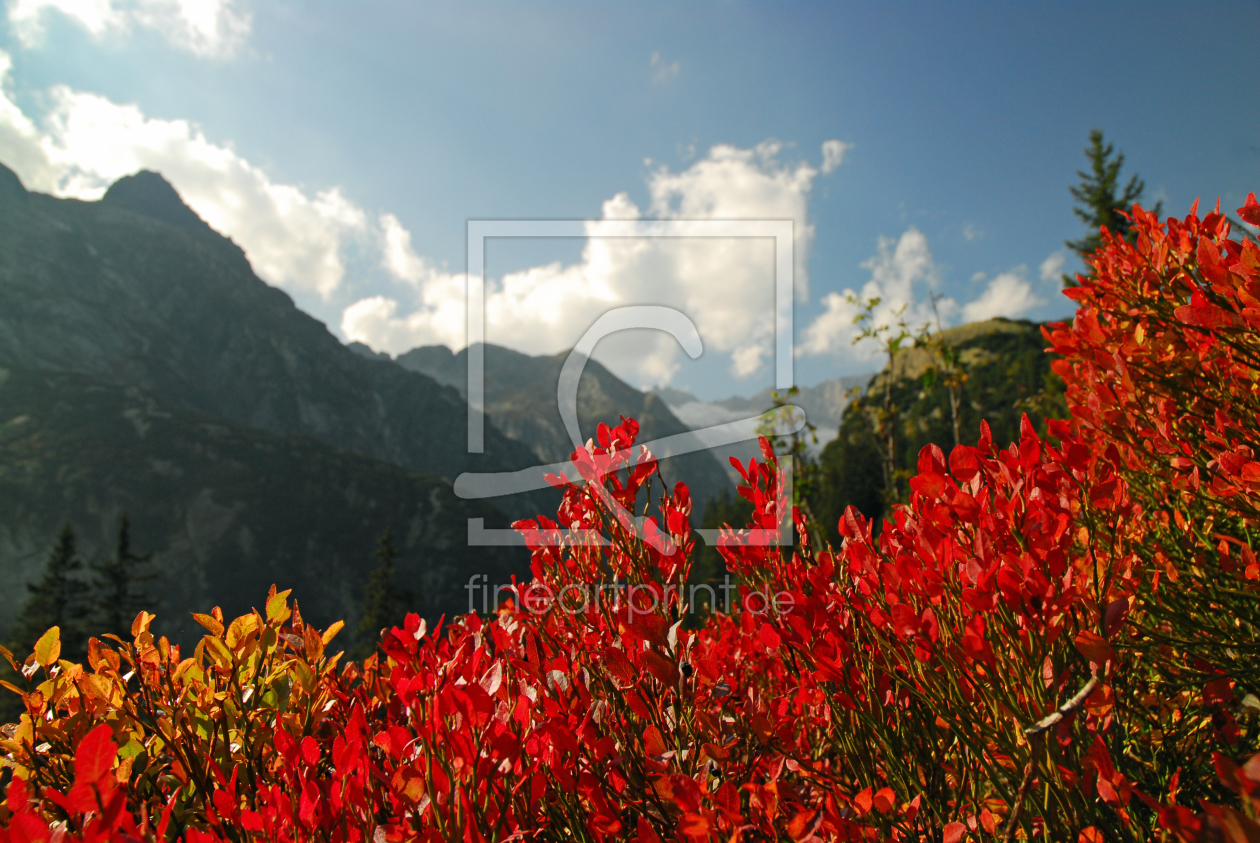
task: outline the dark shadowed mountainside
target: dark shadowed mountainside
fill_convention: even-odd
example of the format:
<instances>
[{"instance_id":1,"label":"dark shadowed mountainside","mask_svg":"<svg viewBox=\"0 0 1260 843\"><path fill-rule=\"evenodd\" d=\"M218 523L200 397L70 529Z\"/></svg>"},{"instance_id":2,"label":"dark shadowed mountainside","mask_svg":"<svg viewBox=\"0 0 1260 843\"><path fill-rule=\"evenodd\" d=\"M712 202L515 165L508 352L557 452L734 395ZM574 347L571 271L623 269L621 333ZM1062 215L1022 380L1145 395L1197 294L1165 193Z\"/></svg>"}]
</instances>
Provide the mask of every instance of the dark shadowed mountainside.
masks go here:
<instances>
[{"instance_id":1,"label":"dark shadowed mountainside","mask_svg":"<svg viewBox=\"0 0 1260 843\"><path fill-rule=\"evenodd\" d=\"M417 591L426 615L467 610L463 584L473 572L499 578L523 570L524 550L467 547L467 517L485 517L488 526L554 509L559 494L546 490L484 504L456 499L449 482L461 472L514 471L536 464L534 452L487 425L485 455L466 454L466 405L456 390L387 361L366 359L342 345L322 324L297 310L289 296L257 278L240 248L208 227L158 174L142 173L118 181L100 202L65 200L25 191L13 173L0 165L0 425L0 568L11 588L0 598L0 632L9 625L63 523L75 527L86 558L106 554L119 513L130 512L134 547L154 551L161 576L151 589L171 633L185 633L187 612L220 604L231 613L261 601L270 583L293 588L304 609L324 623L344 617L353 629L361 586L376 563L371 554L384 528L392 527L401 549L400 580Z\"/></svg>"},{"instance_id":2,"label":"dark shadowed mountainside","mask_svg":"<svg viewBox=\"0 0 1260 843\"><path fill-rule=\"evenodd\" d=\"M342 618L354 630L374 544L386 527L392 528L400 555L396 582L419 595L413 608L433 620L443 612L467 612L466 583L473 572L498 583L528 574L526 555L514 548L468 548L466 518L494 516L492 506L456 498L448 481L338 449L301 434L277 435L197 412L163 406L142 389L102 384L79 375L0 369L0 578L11 584L36 579L49 548L48 538L68 522L75 526L84 558L100 558L113 551L118 512L127 511L138 551L153 550L157 579L147 585L161 632L186 641L198 637L188 612L219 604L230 617L260 606L271 583L293 589L305 614L322 626ZM21 608L25 590L11 587L0 593L0 617L11 619Z\"/></svg>"},{"instance_id":3,"label":"dark shadowed mountainside","mask_svg":"<svg viewBox=\"0 0 1260 843\"><path fill-rule=\"evenodd\" d=\"M169 406L200 411L274 433L304 433L331 445L402 466L451 478L465 471L499 471L524 468L534 461L530 450L488 426L485 455L466 453L466 406L458 394L423 375L352 353L318 321L298 310L287 295L256 277L240 248L201 221L158 174L145 172L119 180L98 203L61 199L24 191L8 171L0 186L0 365L79 374L104 382L143 388ZM532 515L553 498L536 494L535 499L498 501L500 508L515 516Z\"/></svg>"}]
</instances>

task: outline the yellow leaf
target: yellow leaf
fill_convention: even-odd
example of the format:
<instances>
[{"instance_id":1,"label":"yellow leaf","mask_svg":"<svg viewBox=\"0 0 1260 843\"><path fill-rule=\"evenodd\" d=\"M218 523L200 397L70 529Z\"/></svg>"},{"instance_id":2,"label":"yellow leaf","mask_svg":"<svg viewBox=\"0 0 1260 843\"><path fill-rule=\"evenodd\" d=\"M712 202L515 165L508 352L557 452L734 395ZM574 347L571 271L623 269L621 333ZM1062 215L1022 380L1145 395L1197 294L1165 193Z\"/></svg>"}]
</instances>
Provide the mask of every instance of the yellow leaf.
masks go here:
<instances>
[{"instance_id":1,"label":"yellow leaf","mask_svg":"<svg viewBox=\"0 0 1260 843\"><path fill-rule=\"evenodd\" d=\"M321 640L325 647L326 647L341 630L344 626L344 621L339 620L332 624L323 634Z\"/></svg>"},{"instance_id":2,"label":"yellow leaf","mask_svg":"<svg viewBox=\"0 0 1260 843\"><path fill-rule=\"evenodd\" d=\"M47 631L35 644L34 652L37 663L46 668L55 663L60 656L61 646L59 639L60 627L54 626Z\"/></svg>"},{"instance_id":3,"label":"yellow leaf","mask_svg":"<svg viewBox=\"0 0 1260 843\"><path fill-rule=\"evenodd\" d=\"M266 613L268 622L271 623L281 624L288 620L291 615L291 612L287 605L287 598L291 591L291 589L276 594L268 599L266 606Z\"/></svg>"},{"instance_id":4,"label":"yellow leaf","mask_svg":"<svg viewBox=\"0 0 1260 843\"><path fill-rule=\"evenodd\" d=\"M234 662L234 658L232 653L221 640L215 637L207 635L202 639L205 644L205 649L216 663L226 668L232 667Z\"/></svg>"},{"instance_id":5,"label":"yellow leaf","mask_svg":"<svg viewBox=\"0 0 1260 843\"><path fill-rule=\"evenodd\" d=\"M198 613L192 613L193 619L208 630L216 638L222 635L224 627L214 616Z\"/></svg>"},{"instance_id":6,"label":"yellow leaf","mask_svg":"<svg viewBox=\"0 0 1260 843\"><path fill-rule=\"evenodd\" d=\"M253 614L237 617L228 627L225 640L228 647L235 649L242 639L249 635L253 630L257 622L257 616Z\"/></svg>"}]
</instances>

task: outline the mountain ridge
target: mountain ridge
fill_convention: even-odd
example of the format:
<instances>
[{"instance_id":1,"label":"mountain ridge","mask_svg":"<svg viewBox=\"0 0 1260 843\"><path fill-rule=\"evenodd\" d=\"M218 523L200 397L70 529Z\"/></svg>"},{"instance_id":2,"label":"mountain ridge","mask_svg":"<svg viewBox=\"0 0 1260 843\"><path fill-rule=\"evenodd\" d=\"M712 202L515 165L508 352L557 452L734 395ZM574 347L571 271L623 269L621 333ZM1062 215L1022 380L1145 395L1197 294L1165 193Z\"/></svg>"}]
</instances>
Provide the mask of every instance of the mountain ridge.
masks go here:
<instances>
[{"instance_id":1,"label":"mountain ridge","mask_svg":"<svg viewBox=\"0 0 1260 843\"><path fill-rule=\"evenodd\" d=\"M264 283L251 269L243 251L196 217L159 175L129 177L109 201L78 202L28 192L21 203L0 193L0 296L8 305L0 316L0 365L79 373L105 381L143 387L174 406L210 413L273 433L304 433L337 447L450 479L465 471L505 471L526 468L533 462L531 451L487 425L485 454L466 453L466 405L456 392L414 371L373 365L343 346L321 323L297 309L287 294ZM518 518L545 510L553 496L534 494L497 503ZM179 217L173 223L130 208L136 207Z\"/></svg>"}]
</instances>

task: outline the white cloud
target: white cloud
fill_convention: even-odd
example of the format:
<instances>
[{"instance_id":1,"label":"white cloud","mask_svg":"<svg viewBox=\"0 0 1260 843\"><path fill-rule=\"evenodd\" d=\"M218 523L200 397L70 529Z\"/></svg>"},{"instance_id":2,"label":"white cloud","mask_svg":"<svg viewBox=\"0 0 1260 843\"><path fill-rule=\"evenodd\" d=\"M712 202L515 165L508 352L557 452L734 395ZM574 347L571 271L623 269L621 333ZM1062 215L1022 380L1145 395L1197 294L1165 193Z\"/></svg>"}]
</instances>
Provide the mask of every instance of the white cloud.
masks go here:
<instances>
[{"instance_id":1,"label":"white cloud","mask_svg":"<svg viewBox=\"0 0 1260 843\"><path fill-rule=\"evenodd\" d=\"M20 44L30 49L44 42L46 18L53 13L58 13L80 25L96 40L120 37L136 26L155 30L172 45L204 58L226 58L234 54L248 36L251 26L251 15L239 9L235 0L69 0L12 0L7 13L10 25Z\"/></svg>"},{"instance_id":2,"label":"white cloud","mask_svg":"<svg viewBox=\"0 0 1260 843\"><path fill-rule=\"evenodd\" d=\"M982 321L997 317L1020 318L1032 309L1045 303L1033 293L1031 282L1024 277L1024 270L1022 266L1015 270L999 274L992 279L980 297L964 306L962 312L964 322Z\"/></svg>"},{"instance_id":3,"label":"white cloud","mask_svg":"<svg viewBox=\"0 0 1260 843\"><path fill-rule=\"evenodd\" d=\"M257 272L271 283L318 297L339 309L347 299L345 260L353 250L384 269L393 283L343 309L342 335L397 354L417 345L439 343L458 349L465 344L464 277L434 266L414 250L409 232L395 214L370 215L335 189L316 192L277 182L229 146L209 140L199 127L187 121L150 118L137 107L59 85L44 93L49 110L34 120L20 110L8 85L10 57L0 50L0 160L10 164L30 189L87 200L98 199L116 179L146 168L162 173L201 217L242 246ZM695 321L707 352L727 358L732 372L744 377L763 370L772 356L774 332L773 242L763 238L709 238L675 239L590 238L577 263L534 266L487 280L486 340L532 354L554 354L569 348L608 308L631 303L674 306ZM794 221L796 295L803 300L808 296L807 260L815 231L808 214L810 190L820 170L806 162L781 161L782 145L769 141L748 150L719 144L680 172L659 165L647 178L648 203L642 209L623 192L603 203L602 219L716 220L765 219ZM658 332L630 331L602 340L595 355L625 378L644 385L668 383L677 369L680 350L673 338Z\"/></svg>"},{"instance_id":4,"label":"white cloud","mask_svg":"<svg viewBox=\"0 0 1260 843\"><path fill-rule=\"evenodd\" d=\"M919 299L919 289L926 286L929 296L939 283L939 275L926 238L918 229L911 227L895 241L880 237L877 254L861 265L871 271L871 277L859 293L847 288L841 293L830 292L821 300L825 310L804 331L798 353L812 355L832 353L847 354L858 359L870 359L878 353L878 345L869 339L852 345L862 329L853 320L864 312L863 303L876 298L880 300L872 312L869 323L874 326L892 326L900 318L913 331L922 325L936 323L931 301ZM958 312L957 303L951 298L937 298L937 308L944 326Z\"/></svg>"},{"instance_id":5,"label":"white cloud","mask_svg":"<svg viewBox=\"0 0 1260 843\"><path fill-rule=\"evenodd\" d=\"M658 83L663 83L679 76L681 68L680 64L677 60L671 61L664 60L658 50L651 55L650 65L653 72L653 80Z\"/></svg>"},{"instance_id":6,"label":"white cloud","mask_svg":"<svg viewBox=\"0 0 1260 843\"><path fill-rule=\"evenodd\" d=\"M51 106L38 125L17 107L8 89L9 56L0 51L0 159L13 168L29 189L82 199L98 199L115 180L144 168L159 172L172 183L191 208L217 230L234 238L243 247L256 271L273 284L313 292L327 300L343 281L344 272L341 251L347 237L368 234L367 215L334 188L310 195L296 186L276 183L229 147L210 142L199 128L187 121L147 118L135 105L120 105L98 95L56 86L47 95Z\"/></svg>"},{"instance_id":7,"label":"white cloud","mask_svg":"<svg viewBox=\"0 0 1260 843\"><path fill-rule=\"evenodd\" d=\"M555 354L568 348L608 308L630 304L655 304L676 307L695 322L707 352L729 355L732 373L744 377L763 369L771 354L773 338L773 244L762 239L708 238L681 239L591 238L577 263L537 266L488 279L485 307L486 340L532 354ZM797 294L808 295L806 264L814 230L808 218L808 196L818 170L806 163L784 164L779 159L781 145L769 141L749 150L720 145L686 169L675 173L662 166L649 175L646 212L622 192L603 203L602 219L789 219L794 220ZM416 290L411 302L389 297L366 298L346 309L341 325L344 336L396 354L422 344L465 345L463 277L436 270L415 255L400 226L383 218L386 269ZM602 340L594 355L621 375L642 384L667 384L679 366L677 341L659 332L630 331Z\"/></svg>"},{"instance_id":8,"label":"white cloud","mask_svg":"<svg viewBox=\"0 0 1260 843\"><path fill-rule=\"evenodd\" d=\"M1046 302L1035 295L1024 265L1000 274L990 280L979 297L961 307L954 298L936 296L936 312L932 308L932 297L939 282L939 274L925 236L912 226L897 241L880 237L878 253L861 265L871 271L871 278L858 293L846 288L842 293L829 293L820 300L824 310L803 331L797 353L804 355L840 354L855 360L871 360L878 352L878 346L869 339L853 345L862 328L853 321L865 311L862 304L877 297L880 301L872 311L869 324L876 326L894 325L899 317L912 332L927 324L935 330L938 316L942 327L948 327L957 316L963 323L987 320L996 317L1019 318ZM1057 273L1061 260L1057 265L1048 260L1041 265L1044 278L1048 266ZM985 274L977 272L970 278L973 283L984 282Z\"/></svg>"},{"instance_id":9,"label":"white cloud","mask_svg":"<svg viewBox=\"0 0 1260 843\"><path fill-rule=\"evenodd\" d=\"M969 241L974 241L983 237L985 232L975 227L975 225L971 223L967 223L964 227L962 233L965 239Z\"/></svg>"},{"instance_id":10,"label":"white cloud","mask_svg":"<svg viewBox=\"0 0 1260 843\"><path fill-rule=\"evenodd\" d=\"M1039 266L1040 277L1042 281L1052 281L1061 282L1061 276L1066 257L1062 251L1057 251L1048 256Z\"/></svg>"},{"instance_id":11,"label":"white cloud","mask_svg":"<svg viewBox=\"0 0 1260 843\"><path fill-rule=\"evenodd\" d=\"M829 174L842 164L845 152L853 146L836 139L829 139L822 144L823 159L821 169L822 174Z\"/></svg>"}]
</instances>

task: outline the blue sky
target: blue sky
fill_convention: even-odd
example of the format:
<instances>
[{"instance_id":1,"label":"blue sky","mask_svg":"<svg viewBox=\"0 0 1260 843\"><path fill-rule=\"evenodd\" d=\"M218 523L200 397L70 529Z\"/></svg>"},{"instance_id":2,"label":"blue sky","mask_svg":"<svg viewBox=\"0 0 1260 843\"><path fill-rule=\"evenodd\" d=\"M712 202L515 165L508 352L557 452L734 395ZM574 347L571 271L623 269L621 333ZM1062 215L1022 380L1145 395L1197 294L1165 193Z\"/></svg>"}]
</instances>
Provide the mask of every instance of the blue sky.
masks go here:
<instances>
[{"instance_id":1,"label":"blue sky","mask_svg":"<svg viewBox=\"0 0 1260 843\"><path fill-rule=\"evenodd\" d=\"M868 351L850 346L843 291L878 292L922 319L929 290L941 293L950 323L998 313L1043 320L1068 314L1053 268L1079 268L1062 243L1081 234L1068 194L1091 126L1103 128L1168 213L1184 214L1195 197L1233 209L1260 184L1260 111L1255 104L1260 11L1258 3L850 4L576 4L250 3L245 0L10 0L0 31L7 69L0 109L0 156L31 188L92 199L116 177L143 167L162 170L201 215L242 244L261 273L336 332L396 353L423 342L458 344L467 219L788 216L796 219L803 285L796 300L797 380L805 384L874 367ZM677 305L698 322L707 352L693 363L661 338L631 335L601 346L601 358L636 385L668 382L708 398L754 392L772 381L765 317L767 250L753 243L709 254L700 249L598 249L572 241L493 243L487 258L493 295L487 338L533 353L554 353L573 343L601 307L640 302Z\"/></svg>"}]
</instances>

